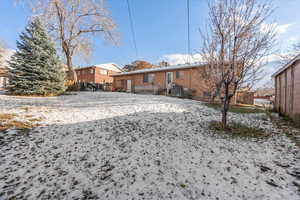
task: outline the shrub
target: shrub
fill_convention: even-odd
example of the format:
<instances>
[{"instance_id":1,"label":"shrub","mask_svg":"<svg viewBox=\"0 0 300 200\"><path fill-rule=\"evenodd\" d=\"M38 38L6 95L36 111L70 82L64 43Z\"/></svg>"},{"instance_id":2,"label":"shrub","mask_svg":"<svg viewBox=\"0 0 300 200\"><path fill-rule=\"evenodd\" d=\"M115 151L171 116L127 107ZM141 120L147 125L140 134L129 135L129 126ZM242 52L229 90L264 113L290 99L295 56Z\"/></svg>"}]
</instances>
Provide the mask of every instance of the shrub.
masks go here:
<instances>
[{"instance_id":1,"label":"shrub","mask_svg":"<svg viewBox=\"0 0 300 200\"><path fill-rule=\"evenodd\" d=\"M296 127L300 128L300 114L294 114L292 118L292 120Z\"/></svg>"}]
</instances>

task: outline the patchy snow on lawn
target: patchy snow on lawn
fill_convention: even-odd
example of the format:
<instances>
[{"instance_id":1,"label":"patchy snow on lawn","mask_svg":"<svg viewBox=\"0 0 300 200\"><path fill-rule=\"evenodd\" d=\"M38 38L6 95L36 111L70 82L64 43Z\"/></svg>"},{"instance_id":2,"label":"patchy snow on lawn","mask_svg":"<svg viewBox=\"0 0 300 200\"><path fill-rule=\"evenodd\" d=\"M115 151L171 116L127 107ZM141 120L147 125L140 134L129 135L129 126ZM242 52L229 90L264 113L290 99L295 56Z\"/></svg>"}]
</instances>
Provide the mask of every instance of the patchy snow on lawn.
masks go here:
<instances>
[{"instance_id":1,"label":"patchy snow on lawn","mask_svg":"<svg viewBox=\"0 0 300 200\"><path fill-rule=\"evenodd\" d=\"M299 200L300 150L286 137L273 127L263 114L234 114L230 113L229 117L234 121L263 128L267 131L274 133L270 138L262 140L252 140L222 137L208 129L208 123L213 120L220 120L220 113L196 101L159 96L101 92L81 92L74 95L42 98L38 97L16 97L0 95L0 113L14 113L21 116L32 115L43 119L41 127L34 128L28 133L12 130L0 133L0 199L164 199L229 199L267 199L274 200L292 199Z\"/></svg>"}]
</instances>

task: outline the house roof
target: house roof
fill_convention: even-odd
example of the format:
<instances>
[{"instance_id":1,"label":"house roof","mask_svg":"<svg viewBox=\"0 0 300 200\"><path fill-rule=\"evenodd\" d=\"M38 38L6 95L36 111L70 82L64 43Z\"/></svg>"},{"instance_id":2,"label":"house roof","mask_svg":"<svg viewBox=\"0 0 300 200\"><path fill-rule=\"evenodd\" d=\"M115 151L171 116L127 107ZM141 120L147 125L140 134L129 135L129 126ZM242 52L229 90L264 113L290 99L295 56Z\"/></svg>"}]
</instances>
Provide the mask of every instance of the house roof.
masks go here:
<instances>
[{"instance_id":1,"label":"house roof","mask_svg":"<svg viewBox=\"0 0 300 200\"><path fill-rule=\"evenodd\" d=\"M93 66L98 67L104 69L113 71L118 72L122 72L122 71L118 66L117 64L113 63L104 63L106 64L101 64L95 65Z\"/></svg>"},{"instance_id":2,"label":"house roof","mask_svg":"<svg viewBox=\"0 0 300 200\"><path fill-rule=\"evenodd\" d=\"M86 67L81 67L76 69L78 70L79 69L83 69L87 68L96 67L104 69L113 71L118 72L122 72L122 71L118 66L117 64L113 63L106 63L102 64L99 64Z\"/></svg>"},{"instance_id":3,"label":"house roof","mask_svg":"<svg viewBox=\"0 0 300 200\"><path fill-rule=\"evenodd\" d=\"M300 60L300 54L299 54L296 56L281 68L275 72L272 76L273 78L275 77L284 71L292 65L297 61Z\"/></svg>"},{"instance_id":4,"label":"house roof","mask_svg":"<svg viewBox=\"0 0 300 200\"><path fill-rule=\"evenodd\" d=\"M193 64L176 65L164 67L162 67L147 69L138 70L134 71L127 72L123 72L119 74L111 75L112 76L117 76L130 75L134 74L149 73L153 72L168 71L172 70L183 69L199 67L203 67L205 65L202 63L195 63Z\"/></svg>"}]
</instances>

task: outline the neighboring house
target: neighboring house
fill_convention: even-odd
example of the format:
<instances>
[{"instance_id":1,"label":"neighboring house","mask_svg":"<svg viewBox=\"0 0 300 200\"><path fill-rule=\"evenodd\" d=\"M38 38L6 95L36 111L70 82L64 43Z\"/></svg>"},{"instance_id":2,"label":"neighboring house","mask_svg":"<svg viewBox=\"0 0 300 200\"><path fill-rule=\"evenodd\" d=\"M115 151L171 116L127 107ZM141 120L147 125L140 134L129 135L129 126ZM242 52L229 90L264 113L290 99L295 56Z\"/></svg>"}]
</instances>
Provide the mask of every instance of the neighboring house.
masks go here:
<instances>
[{"instance_id":1,"label":"neighboring house","mask_svg":"<svg viewBox=\"0 0 300 200\"><path fill-rule=\"evenodd\" d=\"M275 88L259 88L257 89L256 89L255 93L255 97L253 98L266 99L271 100L272 98L275 94Z\"/></svg>"},{"instance_id":2,"label":"neighboring house","mask_svg":"<svg viewBox=\"0 0 300 200\"><path fill-rule=\"evenodd\" d=\"M300 114L300 54L294 58L275 73L274 73L272 77L274 78L275 82L275 108L279 113L287 115L291 117L292 117L296 114Z\"/></svg>"},{"instance_id":3,"label":"neighboring house","mask_svg":"<svg viewBox=\"0 0 300 200\"><path fill-rule=\"evenodd\" d=\"M113 88L123 91L139 93L140 92L145 92L157 94L162 93L166 95L171 84L177 85L183 88L183 91L190 91L193 98L201 100L206 100L210 99L211 95L211 88L208 87L206 81L201 78L201 72L203 72L205 65L201 64L188 64L184 65L168 66L165 67L140 70L128 72L124 72L119 74L112 75L114 79L113 84ZM243 95L238 95L236 99L234 97L235 102L244 103L242 99L238 98ZM252 95L252 100L247 99L248 102L253 103L253 92Z\"/></svg>"},{"instance_id":4,"label":"neighboring house","mask_svg":"<svg viewBox=\"0 0 300 200\"><path fill-rule=\"evenodd\" d=\"M87 67L77 68L75 69L77 76L78 82L95 83L111 83L113 82L113 78L110 76L113 75L118 74L123 71L115 64L113 63L107 63L105 64L95 65Z\"/></svg>"},{"instance_id":5,"label":"neighboring house","mask_svg":"<svg viewBox=\"0 0 300 200\"><path fill-rule=\"evenodd\" d=\"M6 67L1 67L0 65L0 89L3 89L7 87L8 83L8 71Z\"/></svg>"},{"instance_id":6,"label":"neighboring house","mask_svg":"<svg viewBox=\"0 0 300 200\"><path fill-rule=\"evenodd\" d=\"M237 91L234 99L232 100L236 101L233 103L240 104L246 104L253 105L254 103L254 93L256 93L251 91L251 90L241 90Z\"/></svg>"},{"instance_id":7,"label":"neighboring house","mask_svg":"<svg viewBox=\"0 0 300 200\"><path fill-rule=\"evenodd\" d=\"M0 90L3 89L7 87L9 83L8 74L8 65L9 67L8 61L9 61L11 56L13 55L14 51L15 50L7 49L3 49L1 50L0 63Z\"/></svg>"}]
</instances>

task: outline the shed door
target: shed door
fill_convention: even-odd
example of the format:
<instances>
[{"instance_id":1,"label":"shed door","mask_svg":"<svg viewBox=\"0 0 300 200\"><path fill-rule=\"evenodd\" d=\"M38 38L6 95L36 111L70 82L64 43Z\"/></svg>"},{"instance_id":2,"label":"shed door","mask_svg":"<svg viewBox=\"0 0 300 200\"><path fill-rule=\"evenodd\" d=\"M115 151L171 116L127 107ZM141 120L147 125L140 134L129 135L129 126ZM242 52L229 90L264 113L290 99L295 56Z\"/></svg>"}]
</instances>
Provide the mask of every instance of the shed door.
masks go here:
<instances>
[{"instance_id":1,"label":"shed door","mask_svg":"<svg viewBox=\"0 0 300 200\"><path fill-rule=\"evenodd\" d=\"M131 92L132 88L131 90L132 87L131 80L127 80L127 92Z\"/></svg>"}]
</instances>

